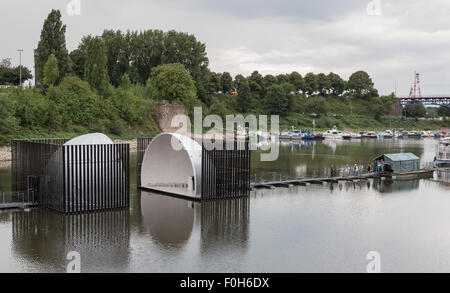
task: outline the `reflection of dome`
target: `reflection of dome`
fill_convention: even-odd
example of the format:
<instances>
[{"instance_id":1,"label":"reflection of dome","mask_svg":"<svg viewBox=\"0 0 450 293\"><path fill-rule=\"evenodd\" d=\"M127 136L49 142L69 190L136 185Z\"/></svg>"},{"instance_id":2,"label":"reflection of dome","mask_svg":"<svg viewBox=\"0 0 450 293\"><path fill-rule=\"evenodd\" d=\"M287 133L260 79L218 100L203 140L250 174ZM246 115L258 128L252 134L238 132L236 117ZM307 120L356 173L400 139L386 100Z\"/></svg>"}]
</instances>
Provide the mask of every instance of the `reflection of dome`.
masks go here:
<instances>
[{"instance_id":1,"label":"reflection of dome","mask_svg":"<svg viewBox=\"0 0 450 293\"><path fill-rule=\"evenodd\" d=\"M197 197L201 197L201 179L202 157L202 147L195 141L188 137L174 133L162 133L152 140L145 153L142 164L141 177L141 187L150 189L184 196Z\"/></svg>"},{"instance_id":2,"label":"reflection of dome","mask_svg":"<svg viewBox=\"0 0 450 293\"><path fill-rule=\"evenodd\" d=\"M162 244L167 245L177 245L184 244L190 238L193 228L195 215L193 202L182 199L155 194L143 191L141 194L141 208L143 229L151 235L156 240Z\"/></svg>"}]
</instances>

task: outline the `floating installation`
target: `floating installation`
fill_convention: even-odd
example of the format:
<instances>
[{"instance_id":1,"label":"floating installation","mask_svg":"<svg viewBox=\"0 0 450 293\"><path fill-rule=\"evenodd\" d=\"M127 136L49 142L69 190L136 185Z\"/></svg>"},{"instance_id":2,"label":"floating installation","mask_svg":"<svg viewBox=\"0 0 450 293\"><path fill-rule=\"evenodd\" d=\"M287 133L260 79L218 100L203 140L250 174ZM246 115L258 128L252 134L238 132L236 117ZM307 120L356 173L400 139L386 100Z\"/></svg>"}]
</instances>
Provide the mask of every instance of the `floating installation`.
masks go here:
<instances>
[{"instance_id":1,"label":"floating installation","mask_svg":"<svg viewBox=\"0 0 450 293\"><path fill-rule=\"evenodd\" d=\"M12 145L12 190L17 191L25 188L38 190L36 200L39 206L47 208L63 213L79 213L124 208L129 207L129 144L115 144L105 135L96 133L80 136L69 141L48 139L42 140L13 140Z\"/></svg>"},{"instance_id":2,"label":"floating installation","mask_svg":"<svg viewBox=\"0 0 450 293\"><path fill-rule=\"evenodd\" d=\"M214 141L215 147L210 149L205 147L205 143L196 141L186 136L175 133L163 133L150 140L140 163L138 157L138 163L141 167L138 177L141 181L139 185L141 189L201 200L248 197L250 192L250 153L248 140L238 140L228 141L224 140ZM142 151L139 147L143 147L146 143L141 139L141 143L138 144L138 153Z\"/></svg>"}]
</instances>

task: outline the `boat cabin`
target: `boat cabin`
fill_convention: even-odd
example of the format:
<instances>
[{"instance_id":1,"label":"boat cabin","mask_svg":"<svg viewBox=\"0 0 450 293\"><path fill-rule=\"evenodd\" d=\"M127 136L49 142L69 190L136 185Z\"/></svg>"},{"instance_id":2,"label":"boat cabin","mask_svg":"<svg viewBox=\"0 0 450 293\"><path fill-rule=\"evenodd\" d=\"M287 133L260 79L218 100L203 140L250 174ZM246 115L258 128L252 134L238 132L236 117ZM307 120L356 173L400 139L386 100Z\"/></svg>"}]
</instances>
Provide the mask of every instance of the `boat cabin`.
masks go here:
<instances>
[{"instance_id":1,"label":"boat cabin","mask_svg":"<svg viewBox=\"0 0 450 293\"><path fill-rule=\"evenodd\" d=\"M420 169L420 158L412 153L397 153L395 154L385 154L378 157L374 159L374 165L376 169L379 162L384 162L383 169L386 172L391 172L398 173L416 171Z\"/></svg>"}]
</instances>

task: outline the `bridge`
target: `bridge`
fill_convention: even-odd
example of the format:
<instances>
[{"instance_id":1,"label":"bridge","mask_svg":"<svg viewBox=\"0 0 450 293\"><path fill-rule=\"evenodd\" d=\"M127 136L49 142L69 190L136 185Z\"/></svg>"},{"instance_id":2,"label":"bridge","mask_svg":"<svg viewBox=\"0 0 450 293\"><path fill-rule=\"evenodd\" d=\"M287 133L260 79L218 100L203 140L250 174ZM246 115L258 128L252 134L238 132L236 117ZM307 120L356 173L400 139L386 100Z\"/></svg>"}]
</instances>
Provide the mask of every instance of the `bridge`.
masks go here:
<instances>
[{"instance_id":1,"label":"bridge","mask_svg":"<svg viewBox=\"0 0 450 293\"><path fill-rule=\"evenodd\" d=\"M404 106L410 104L420 103L424 105L437 105L435 106L449 105L450 103L450 95L448 96L430 96L410 97L398 97L399 100L403 107Z\"/></svg>"}]
</instances>

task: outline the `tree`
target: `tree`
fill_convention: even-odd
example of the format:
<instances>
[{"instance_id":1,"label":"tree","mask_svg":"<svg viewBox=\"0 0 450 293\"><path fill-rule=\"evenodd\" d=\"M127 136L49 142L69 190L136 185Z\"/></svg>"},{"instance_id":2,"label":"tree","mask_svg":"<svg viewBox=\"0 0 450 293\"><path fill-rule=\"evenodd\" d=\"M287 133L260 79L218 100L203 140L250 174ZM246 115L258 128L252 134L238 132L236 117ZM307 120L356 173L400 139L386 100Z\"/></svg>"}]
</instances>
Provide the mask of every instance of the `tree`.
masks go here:
<instances>
[{"instance_id":1,"label":"tree","mask_svg":"<svg viewBox=\"0 0 450 293\"><path fill-rule=\"evenodd\" d=\"M213 72L209 72L208 75L208 82L206 86L208 93L216 93L220 91L221 90L221 86L220 82L221 74Z\"/></svg>"},{"instance_id":2,"label":"tree","mask_svg":"<svg viewBox=\"0 0 450 293\"><path fill-rule=\"evenodd\" d=\"M264 107L267 113L273 115L277 115L284 116L288 113L289 105L289 100L282 85L274 84L267 89L267 92L264 98Z\"/></svg>"},{"instance_id":3,"label":"tree","mask_svg":"<svg viewBox=\"0 0 450 293\"><path fill-rule=\"evenodd\" d=\"M304 87L303 91L309 96L314 94L314 93L318 91L319 83L317 76L314 73L310 72L311 73L307 73L304 78Z\"/></svg>"},{"instance_id":4,"label":"tree","mask_svg":"<svg viewBox=\"0 0 450 293\"><path fill-rule=\"evenodd\" d=\"M10 98L5 94L0 93L0 145L4 145L9 143L12 137L18 129L18 123L14 115L15 111L14 106Z\"/></svg>"},{"instance_id":5,"label":"tree","mask_svg":"<svg viewBox=\"0 0 450 293\"><path fill-rule=\"evenodd\" d=\"M404 108L404 112L405 116L410 117L416 118L425 117L425 116L427 112L425 107L421 104L413 104L409 105L406 105Z\"/></svg>"},{"instance_id":6,"label":"tree","mask_svg":"<svg viewBox=\"0 0 450 293\"><path fill-rule=\"evenodd\" d=\"M343 94L346 85L345 82L339 75L332 72L331 71L328 75L328 78L330 82L330 86L331 94L336 95L334 96L339 96Z\"/></svg>"},{"instance_id":7,"label":"tree","mask_svg":"<svg viewBox=\"0 0 450 293\"><path fill-rule=\"evenodd\" d=\"M71 66L72 73L77 76L81 79L84 79L85 75L85 68L86 62L87 48L89 43L92 39L92 36L88 35L83 37L77 49L73 50L70 54Z\"/></svg>"},{"instance_id":8,"label":"tree","mask_svg":"<svg viewBox=\"0 0 450 293\"><path fill-rule=\"evenodd\" d=\"M248 78L248 80L251 92L257 95L258 96L262 95L263 89L263 76L257 71L253 71L251 75Z\"/></svg>"},{"instance_id":9,"label":"tree","mask_svg":"<svg viewBox=\"0 0 450 293\"><path fill-rule=\"evenodd\" d=\"M62 24L61 17L61 12L58 10L52 10L45 21L41 33L40 39L37 50L38 54L38 58L36 68L36 79L39 81L43 81L44 75L44 67L50 55L54 54L58 61L59 75L57 83L59 83L69 71L69 56L66 47L66 40L65 38L66 26Z\"/></svg>"},{"instance_id":10,"label":"tree","mask_svg":"<svg viewBox=\"0 0 450 293\"><path fill-rule=\"evenodd\" d=\"M19 85L20 83L20 66L14 67L4 67L0 66L0 85ZM22 66L22 82L32 78L33 77L30 71L27 67Z\"/></svg>"},{"instance_id":11,"label":"tree","mask_svg":"<svg viewBox=\"0 0 450 293\"><path fill-rule=\"evenodd\" d=\"M115 86L121 85L121 77L130 70L130 44L127 39L127 36L122 34L120 30L116 31L110 30L105 30L101 37L105 44L106 49L107 61L107 65L108 75L111 83Z\"/></svg>"},{"instance_id":12,"label":"tree","mask_svg":"<svg viewBox=\"0 0 450 293\"><path fill-rule=\"evenodd\" d=\"M43 84L48 87L55 85L59 77L58 61L54 54L51 54L48 59L44 67L44 75Z\"/></svg>"},{"instance_id":13,"label":"tree","mask_svg":"<svg viewBox=\"0 0 450 293\"><path fill-rule=\"evenodd\" d=\"M326 108L325 99L322 97L312 97L308 99L307 106L308 112L312 114L316 114L318 116L322 116L320 115L326 114Z\"/></svg>"},{"instance_id":14,"label":"tree","mask_svg":"<svg viewBox=\"0 0 450 293\"><path fill-rule=\"evenodd\" d=\"M289 76L289 83L293 85L295 89L296 92L298 92L303 88L304 84L303 78L302 77L298 72L294 71Z\"/></svg>"},{"instance_id":15,"label":"tree","mask_svg":"<svg viewBox=\"0 0 450 293\"><path fill-rule=\"evenodd\" d=\"M264 76L263 81L264 89L267 91L272 85L277 83L277 78L274 76L269 74Z\"/></svg>"},{"instance_id":16,"label":"tree","mask_svg":"<svg viewBox=\"0 0 450 293\"><path fill-rule=\"evenodd\" d=\"M107 63L106 48L103 41L100 37L93 37L89 42L87 46L86 55L85 72L85 78L91 87L96 90L101 94L105 93L109 85L109 80L107 72Z\"/></svg>"},{"instance_id":17,"label":"tree","mask_svg":"<svg viewBox=\"0 0 450 293\"><path fill-rule=\"evenodd\" d=\"M248 81L243 77L243 75L241 79L239 74L236 78L237 84L238 98L237 96L239 110L243 113L247 113L249 110L251 106L251 93Z\"/></svg>"},{"instance_id":18,"label":"tree","mask_svg":"<svg viewBox=\"0 0 450 293\"><path fill-rule=\"evenodd\" d=\"M364 97L369 98L373 96L378 96L377 92L374 88L374 84L372 80L368 74L364 71L358 71L354 73L350 76L350 77L347 84L347 88L351 94L352 94L356 97Z\"/></svg>"},{"instance_id":19,"label":"tree","mask_svg":"<svg viewBox=\"0 0 450 293\"><path fill-rule=\"evenodd\" d=\"M324 96L328 95L331 90L331 82L328 77L328 76L323 73L319 73L317 76L318 88L318 90L322 96Z\"/></svg>"},{"instance_id":20,"label":"tree","mask_svg":"<svg viewBox=\"0 0 450 293\"><path fill-rule=\"evenodd\" d=\"M443 117L450 117L450 106L446 105L448 106L440 106L437 110L437 112L438 116Z\"/></svg>"},{"instance_id":21,"label":"tree","mask_svg":"<svg viewBox=\"0 0 450 293\"><path fill-rule=\"evenodd\" d=\"M193 80L191 76L187 71L182 64L178 63L173 64L166 64L158 66L152 69L150 80L150 82L154 91L154 98L161 100L167 100L173 102L181 102L187 105L191 105L196 99L196 88Z\"/></svg>"},{"instance_id":22,"label":"tree","mask_svg":"<svg viewBox=\"0 0 450 293\"><path fill-rule=\"evenodd\" d=\"M233 80L229 72L223 72L220 78L220 83L224 94L227 94L231 92Z\"/></svg>"}]
</instances>

